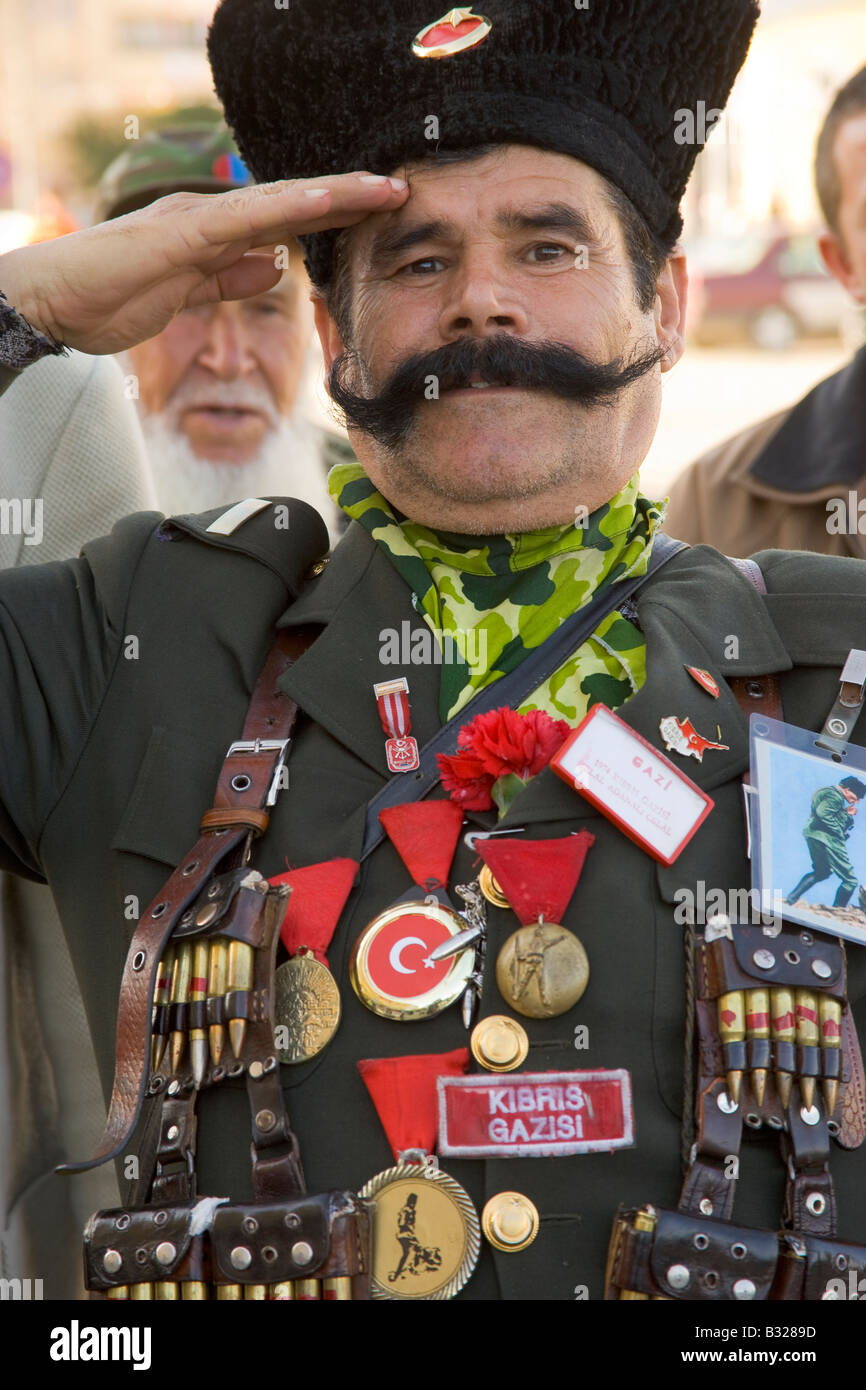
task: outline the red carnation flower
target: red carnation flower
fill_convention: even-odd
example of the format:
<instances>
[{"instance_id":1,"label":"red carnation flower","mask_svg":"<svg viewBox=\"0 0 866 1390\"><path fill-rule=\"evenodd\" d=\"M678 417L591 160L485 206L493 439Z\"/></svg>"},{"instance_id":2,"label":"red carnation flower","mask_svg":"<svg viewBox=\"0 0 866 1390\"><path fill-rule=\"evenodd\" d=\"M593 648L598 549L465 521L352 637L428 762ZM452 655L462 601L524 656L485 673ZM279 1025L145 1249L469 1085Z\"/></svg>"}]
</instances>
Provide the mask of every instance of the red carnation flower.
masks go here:
<instances>
[{"instance_id":1,"label":"red carnation flower","mask_svg":"<svg viewBox=\"0 0 866 1390\"><path fill-rule=\"evenodd\" d=\"M437 756L443 786L457 804L468 810L492 809L495 800L502 807L502 797L494 797L493 786L501 778L513 776L525 783L543 769L571 731L564 720L554 720L543 711L533 710L524 715L505 707L478 716L460 730L458 737L458 754Z\"/></svg>"}]
</instances>

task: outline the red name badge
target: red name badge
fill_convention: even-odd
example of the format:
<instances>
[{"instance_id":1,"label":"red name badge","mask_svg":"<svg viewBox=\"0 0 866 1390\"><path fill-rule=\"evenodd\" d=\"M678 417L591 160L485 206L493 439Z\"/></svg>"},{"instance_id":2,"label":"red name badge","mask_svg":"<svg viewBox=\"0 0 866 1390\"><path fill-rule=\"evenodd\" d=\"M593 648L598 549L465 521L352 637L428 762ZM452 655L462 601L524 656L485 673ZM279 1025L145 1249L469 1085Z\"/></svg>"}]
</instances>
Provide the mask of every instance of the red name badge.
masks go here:
<instances>
[{"instance_id":1,"label":"red name badge","mask_svg":"<svg viewBox=\"0 0 866 1390\"><path fill-rule=\"evenodd\" d=\"M460 1157L526 1156L531 1157L564 1156L629 1147L633 1144L633 1110L629 1072L623 1069L594 1071L524 1074L511 1076L439 1076L438 1083L439 1154Z\"/></svg>"},{"instance_id":2,"label":"red name badge","mask_svg":"<svg viewBox=\"0 0 866 1390\"><path fill-rule=\"evenodd\" d=\"M553 770L652 857L666 865L672 864L712 809L714 801L670 761L604 705L596 704L551 760Z\"/></svg>"}]
</instances>

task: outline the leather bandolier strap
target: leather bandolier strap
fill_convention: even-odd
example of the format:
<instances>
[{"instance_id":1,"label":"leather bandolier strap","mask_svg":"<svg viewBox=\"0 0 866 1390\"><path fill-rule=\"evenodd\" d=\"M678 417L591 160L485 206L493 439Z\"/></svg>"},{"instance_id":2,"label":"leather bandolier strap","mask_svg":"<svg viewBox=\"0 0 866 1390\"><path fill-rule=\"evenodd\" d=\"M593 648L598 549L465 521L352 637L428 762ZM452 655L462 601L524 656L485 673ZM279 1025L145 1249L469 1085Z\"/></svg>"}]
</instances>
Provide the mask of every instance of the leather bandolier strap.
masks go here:
<instances>
[{"instance_id":1,"label":"leather bandolier strap","mask_svg":"<svg viewBox=\"0 0 866 1390\"><path fill-rule=\"evenodd\" d=\"M297 704L277 688L279 677L313 641L318 629L280 630L271 648L254 691L240 741L231 745L221 769L213 808L202 819L202 835L142 915L131 942L122 974L117 1024L115 1076L105 1130L93 1157L89 1161L62 1165L58 1171L71 1173L85 1171L120 1155L138 1119L147 1081L151 1020L157 970L165 948L181 918L219 869L228 867L232 859L246 859L251 838L264 834L297 715Z\"/></svg>"}]
</instances>

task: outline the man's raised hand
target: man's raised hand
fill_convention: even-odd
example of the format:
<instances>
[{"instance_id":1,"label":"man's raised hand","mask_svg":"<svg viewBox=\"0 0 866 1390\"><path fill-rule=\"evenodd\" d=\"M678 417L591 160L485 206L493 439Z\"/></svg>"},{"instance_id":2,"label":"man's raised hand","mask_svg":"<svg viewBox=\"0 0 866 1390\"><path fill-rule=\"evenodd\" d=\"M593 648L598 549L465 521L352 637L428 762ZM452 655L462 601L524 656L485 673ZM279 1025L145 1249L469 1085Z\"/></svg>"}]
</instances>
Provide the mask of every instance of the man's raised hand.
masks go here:
<instances>
[{"instance_id":1,"label":"man's raised hand","mask_svg":"<svg viewBox=\"0 0 866 1390\"><path fill-rule=\"evenodd\" d=\"M350 226L373 213L399 208L409 194L404 181L357 172L343 175L251 186L216 195L177 192L118 219L43 243L21 248L0 257L0 290L31 325L71 347L92 354L114 353L156 335L183 309L222 300L237 299L259 294L276 284L281 274L273 252L264 251L299 235Z\"/></svg>"}]
</instances>

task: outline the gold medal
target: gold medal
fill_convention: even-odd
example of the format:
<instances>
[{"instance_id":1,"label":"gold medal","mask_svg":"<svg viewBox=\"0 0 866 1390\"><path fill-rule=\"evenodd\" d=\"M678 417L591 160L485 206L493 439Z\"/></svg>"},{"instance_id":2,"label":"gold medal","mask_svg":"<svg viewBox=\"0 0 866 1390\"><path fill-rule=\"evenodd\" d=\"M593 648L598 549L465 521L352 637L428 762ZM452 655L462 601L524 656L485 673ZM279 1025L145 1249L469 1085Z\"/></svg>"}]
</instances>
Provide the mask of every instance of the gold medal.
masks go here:
<instances>
[{"instance_id":1,"label":"gold medal","mask_svg":"<svg viewBox=\"0 0 866 1390\"><path fill-rule=\"evenodd\" d=\"M467 1282L477 1263L480 1246L480 1226L473 1203L463 1188L429 1158L425 1164L403 1162L371 1179L360 1192L360 1197L373 1199L373 1261L371 1291L373 1299L404 1300L444 1300L452 1298Z\"/></svg>"},{"instance_id":2,"label":"gold medal","mask_svg":"<svg viewBox=\"0 0 866 1390\"><path fill-rule=\"evenodd\" d=\"M500 886L488 865L485 864L480 871L478 880L481 891L485 899L494 906L505 909L509 907L509 903Z\"/></svg>"},{"instance_id":3,"label":"gold medal","mask_svg":"<svg viewBox=\"0 0 866 1390\"><path fill-rule=\"evenodd\" d=\"M480 1065L491 1072L507 1072L515 1069L523 1063L528 1055L529 1043L525 1029L517 1021L501 1014L483 1018L474 1028L470 1040L470 1047L473 1055Z\"/></svg>"},{"instance_id":4,"label":"gold medal","mask_svg":"<svg viewBox=\"0 0 866 1390\"><path fill-rule=\"evenodd\" d=\"M589 978L589 963L583 945L573 933L559 924L541 921L521 927L511 935L500 950L496 965L497 985L506 1003L517 1012L531 1018L551 1018L567 1012L582 996Z\"/></svg>"},{"instance_id":5,"label":"gold medal","mask_svg":"<svg viewBox=\"0 0 866 1390\"><path fill-rule=\"evenodd\" d=\"M341 1003L338 987L330 971L310 953L299 953L278 967L274 979L275 1019L275 1045L280 1060L288 1065L310 1060L325 1048L336 1032L341 1017Z\"/></svg>"},{"instance_id":6,"label":"gold medal","mask_svg":"<svg viewBox=\"0 0 866 1390\"><path fill-rule=\"evenodd\" d=\"M464 992L475 963L475 950L469 945L434 961L432 953L457 935L467 931L467 923L456 911L429 898L399 903L378 916L365 928L354 947L350 959L350 979L355 992L368 1009L381 1016L402 1021L418 1020L436 1015L457 1000Z\"/></svg>"}]
</instances>

